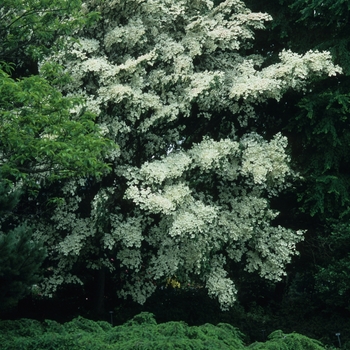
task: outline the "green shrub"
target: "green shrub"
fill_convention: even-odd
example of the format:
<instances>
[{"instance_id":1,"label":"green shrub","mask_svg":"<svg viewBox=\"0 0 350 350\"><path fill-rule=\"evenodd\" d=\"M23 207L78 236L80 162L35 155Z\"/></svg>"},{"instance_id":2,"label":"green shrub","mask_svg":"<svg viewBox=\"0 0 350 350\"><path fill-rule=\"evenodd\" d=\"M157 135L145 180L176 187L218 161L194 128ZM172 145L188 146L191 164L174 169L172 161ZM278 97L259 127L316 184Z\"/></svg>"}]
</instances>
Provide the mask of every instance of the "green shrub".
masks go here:
<instances>
[{"instance_id":1,"label":"green shrub","mask_svg":"<svg viewBox=\"0 0 350 350\"><path fill-rule=\"evenodd\" d=\"M6 321L0 320L0 334L9 337L35 337L43 333L43 325L39 321L23 318L25 319L15 320L16 321L8 320Z\"/></svg>"},{"instance_id":2,"label":"green shrub","mask_svg":"<svg viewBox=\"0 0 350 350\"><path fill-rule=\"evenodd\" d=\"M66 330L67 330L71 333L82 332L80 331L91 333L99 333L104 332L104 331L98 322L93 321L79 316L71 321L67 322L65 325Z\"/></svg>"},{"instance_id":3,"label":"green shrub","mask_svg":"<svg viewBox=\"0 0 350 350\"><path fill-rule=\"evenodd\" d=\"M270 334L268 338L269 340L264 343L257 342L249 346L249 349L260 350L323 350L326 348L318 341L297 333L285 334L280 330L277 330Z\"/></svg>"},{"instance_id":4,"label":"green shrub","mask_svg":"<svg viewBox=\"0 0 350 350\"><path fill-rule=\"evenodd\" d=\"M60 334L64 334L67 332L65 326L55 321L51 320L45 320L43 323L44 328L46 332L52 332Z\"/></svg>"},{"instance_id":5,"label":"green shrub","mask_svg":"<svg viewBox=\"0 0 350 350\"><path fill-rule=\"evenodd\" d=\"M201 326L189 326L184 322L170 322L157 324L153 314L144 312L136 316L122 326L112 327L109 323L101 321L97 322L80 317L61 325L55 321L47 320L42 323L33 320L25 319L14 321L0 321L0 333L1 349L6 350L128 350L226 350L252 349L257 350L321 350L325 349L321 343L317 341L296 333L284 334L280 331L273 332L265 343L255 343L245 348L242 340L244 336L237 329L228 324L222 323L215 326L211 324L205 324Z\"/></svg>"}]
</instances>

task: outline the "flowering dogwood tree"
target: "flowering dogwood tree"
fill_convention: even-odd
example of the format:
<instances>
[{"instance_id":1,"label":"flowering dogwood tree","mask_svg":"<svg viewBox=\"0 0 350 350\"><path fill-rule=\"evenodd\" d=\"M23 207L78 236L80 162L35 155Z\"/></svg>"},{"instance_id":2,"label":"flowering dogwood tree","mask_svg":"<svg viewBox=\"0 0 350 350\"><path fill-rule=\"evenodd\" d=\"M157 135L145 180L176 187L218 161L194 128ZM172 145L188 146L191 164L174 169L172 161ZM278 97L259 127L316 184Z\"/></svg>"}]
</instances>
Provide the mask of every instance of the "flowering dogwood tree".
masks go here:
<instances>
[{"instance_id":1,"label":"flowering dogwood tree","mask_svg":"<svg viewBox=\"0 0 350 350\"><path fill-rule=\"evenodd\" d=\"M233 262L242 262L248 272L257 271L262 277L278 281L284 273L284 267L296 252L296 244L302 240L302 231L296 231L273 224L278 212L270 208L269 201L292 183L296 176L291 169L286 151L287 139L280 133L268 139L257 133L253 123L260 118L255 112L255 106L269 99L279 99L288 89L303 90L311 77L340 74L340 68L333 65L329 52L310 52L300 55L287 50L280 53L280 61L272 65L264 65L264 57L252 53L254 30L264 29L264 22L272 19L265 13L253 13L239 0L227 0L216 6L209 0L86 0L82 9L85 13L100 11L100 20L77 35L78 42L49 58L63 65L73 78L64 89L65 94L83 96L87 109L97 114L101 132L120 146L107 154L106 162L112 164L113 172L98 181L83 178L68 182L62 188L62 198L49 221L41 221L35 236L47 243L53 269L42 288L49 294L62 283L82 282L72 271L78 261L91 269L107 268L121 274L122 285L118 294L131 297L142 304L157 288L157 283L176 275L183 279L201 281L211 296L218 298L222 308L227 309L235 300L236 289L227 267Z\"/></svg>"}]
</instances>

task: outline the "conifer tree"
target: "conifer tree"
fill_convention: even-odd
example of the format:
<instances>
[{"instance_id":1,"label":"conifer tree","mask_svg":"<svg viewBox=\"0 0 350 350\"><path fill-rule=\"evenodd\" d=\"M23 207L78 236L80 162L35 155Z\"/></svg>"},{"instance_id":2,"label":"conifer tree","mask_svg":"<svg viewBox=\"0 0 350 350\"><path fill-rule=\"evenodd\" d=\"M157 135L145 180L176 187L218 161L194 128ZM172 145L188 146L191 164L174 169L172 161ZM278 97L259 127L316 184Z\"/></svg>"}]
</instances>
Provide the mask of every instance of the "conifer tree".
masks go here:
<instances>
[{"instance_id":1,"label":"conifer tree","mask_svg":"<svg viewBox=\"0 0 350 350\"><path fill-rule=\"evenodd\" d=\"M17 226L11 229L12 223L12 213L19 200L19 193L11 191L8 185L0 183L0 216L1 220L0 241L0 311L3 311L15 305L22 298L30 293L32 285L40 281L40 268L46 255L45 250L41 244L33 240L31 229L25 225Z\"/></svg>"},{"instance_id":2,"label":"conifer tree","mask_svg":"<svg viewBox=\"0 0 350 350\"><path fill-rule=\"evenodd\" d=\"M347 250L350 240L348 227L350 195L350 165L349 161L350 147L349 118L350 96L350 37L348 27L349 8L346 1L323 1L319 0L307 1L300 0L262 1L247 1L257 11L263 8L270 12L274 19L269 26L269 30L260 37L261 47L268 47L274 60L277 56L278 48L287 46L300 53L307 48L331 51L335 62L341 66L344 74L328 80L314 81L309 90L301 94L288 95L277 107L275 103L266 109L272 115L278 115L279 124L289 136L293 166L304 177L298 189L298 202L290 205L289 212L294 214L294 220L303 221L304 226L309 232L303 248L304 254L301 266L297 270L301 280L300 287L314 293L318 304L327 303L332 311L334 305L348 307L349 293L349 269L350 263Z\"/></svg>"}]
</instances>

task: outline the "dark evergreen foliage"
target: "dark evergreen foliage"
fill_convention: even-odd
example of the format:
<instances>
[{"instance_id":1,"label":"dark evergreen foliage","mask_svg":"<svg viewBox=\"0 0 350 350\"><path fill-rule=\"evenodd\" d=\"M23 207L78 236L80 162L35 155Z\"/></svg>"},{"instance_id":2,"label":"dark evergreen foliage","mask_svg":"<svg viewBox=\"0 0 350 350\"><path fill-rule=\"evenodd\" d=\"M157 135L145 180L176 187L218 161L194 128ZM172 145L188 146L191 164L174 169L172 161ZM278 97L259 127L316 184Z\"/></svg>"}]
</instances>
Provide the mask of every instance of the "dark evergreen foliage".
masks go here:
<instances>
[{"instance_id":1,"label":"dark evergreen foliage","mask_svg":"<svg viewBox=\"0 0 350 350\"><path fill-rule=\"evenodd\" d=\"M271 62L276 60L278 52L284 48L303 53L309 50L329 50L332 54L335 62L343 68L343 76L314 82L310 90L299 94L290 93L278 104L272 101L267 106L260 106L262 120L259 127L263 128L267 123L270 130L283 129L289 140L291 154L294 167L302 176L302 181L293 189L294 193L285 197L288 203L275 202L276 207L284 213L280 219L296 227L307 229L305 242L300 245L301 256L289 270L289 275L285 282L283 300L287 304L296 300L307 308L325 326L321 320L324 314L330 315L336 313L340 317L346 317L345 311L349 306L349 291L347 287L350 261L347 249L350 239L348 231L350 192L350 129L349 118L350 96L350 67L349 2L340 0L294 0L264 1L247 0L249 7L256 11L268 12L272 15L273 21L268 24L268 30L259 32L257 38L259 52L269 52Z\"/></svg>"},{"instance_id":2,"label":"dark evergreen foliage","mask_svg":"<svg viewBox=\"0 0 350 350\"><path fill-rule=\"evenodd\" d=\"M31 230L25 226L19 226L5 234L0 232L0 310L16 305L17 301L30 292L32 285L39 281L39 276L40 268L45 256L45 251L41 245L31 240Z\"/></svg>"},{"instance_id":3,"label":"dark evergreen foliage","mask_svg":"<svg viewBox=\"0 0 350 350\"><path fill-rule=\"evenodd\" d=\"M271 350L275 349L288 350L320 350L325 349L323 345L317 341L296 333L284 334L280 331L273 332L265 343L255 343L248 346L244 346L241 333L235 328L228 324L194 326L190 327L185 322L170 322L158 324L151 313L141 313L123 325L115 327L106 322L100 321L96 322L80 317L74 319L62 325L56 322L47 320L43 323L27 319L23 319L16 321L0 321L0 338L3 350L18 349L27 350L31 349L40 350L53 349L57 350L76 349L86 349L95 350L99 349L128 350L142 349L153 350L176 349L207 350L211 349L216 350L264 349Z\"/></svg>"},{"instance_id":4,"label":"dark evergreen foliage","mask_svg":"<svg viewBox=\"0 0 350 350\"><path fill-rule=\"evenodd\" d=\"M16 305L18 301L29 293L32 285L39 281L40 268L46 255L45 251L40 243L31 240L32 231L28 226L22 225L12 228L14 221L11 214L18 202L19 198L19 192L12 191L9 185L0 182L0 216L2 220L2 228L4 232L0 232L0 311L3 311L11 307Z\"/></svg>"}]
</instances>

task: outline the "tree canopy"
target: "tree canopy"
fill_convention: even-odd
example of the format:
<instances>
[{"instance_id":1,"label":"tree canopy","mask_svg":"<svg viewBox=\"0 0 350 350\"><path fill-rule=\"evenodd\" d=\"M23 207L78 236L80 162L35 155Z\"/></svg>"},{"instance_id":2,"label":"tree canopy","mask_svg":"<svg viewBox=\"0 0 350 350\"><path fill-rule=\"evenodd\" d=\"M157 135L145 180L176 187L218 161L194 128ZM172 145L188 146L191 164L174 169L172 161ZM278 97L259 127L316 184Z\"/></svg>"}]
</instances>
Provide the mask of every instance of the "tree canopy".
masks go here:
<instances>
[{"instance_id":1,"label":"tree canopy","mask_svg":"<svg viewBox=\"0 0 350 350\"><path fill-rule=\"evenodd\" d=\"M271 18L268 14L250 11L241 0L227 0L215 6L211 1L178 1L157 0L116 2L91 0L84 3L82 9L85 14L98 11L101 18L92 25L85 26L71 43L48 59L62 65L73 79L61 88L63 93L85 98L85 108L97 115L97 123L105 136L120 146L120 153L110 151L105 158L112 168L112 172L98 180L84 177L64 183L60 189L61 199L53 213L37 220L36 238L47 242L52 269L42 288L45 293L52 293L61 283L82 283L81 271L109 269L114 274L120 296L130 296L142 304L161 283L174 276L182 283L198 282L207 288L209 295L217 298L224 310L235 301L236 290L232 272L242 268L249 272L257 271L261 277L278 281L285 272L285 266L297 252L295 245L303 239L302 232L283 227L275 223L279 212L270 207L270 200L294 183L298 176L290 167L290 158L286 150L288 141L281 132L270 133L257 107L272 99L279 101L289 90L304 91L310 79L341 74L341 68L333 64L329 52L315 50L297 54L289 50L281 50L275 63L269 64L270 56L254 53L254 31L261 30Z\"/></svg>"},{"instance_id":2,"label":"tree canopy","mask_svg":"<svg viewBox=\"0 0 350 350\"><path fill-rule=\"evenodd\" d=\"M63 74L62 70L58 65L47 63L42 65L41 70L45 77L37 75L39 61L48 53L64 47L63 35L71 34L84 24L88 23L97 16L93 12L88 16L81 16L80 11L81 2L77 1L58 1L50 2L42 0L38 1L4 1L0 6L1 21L0 28L0 95L0 176L11 181L19 181L30 175L36 182L40 177L49 180L60 177L92 174L97 175L107 170L108 166L102 160L104 151L111 146L110 142L102 137L94 122L94 115L82 111L79 115L72 113L78 104L82 104L82 100L63 96L57 87L68 82L69 77Z\"/></svg>"},{"instance_id":3,"label":"tree canopy","mask_svg":"<svg viewBox=\"0 0 350 350\"><path fill-rule=\"evenodd\" d=\"M5 72L1 70L0 85L0 92L1 96L0 105L1 124L0 129L0 176L4 179L16 181L25 179L32 181L51 181L58 178L63 178L76 175L87 175L91 174L98 175L108 170L108 165L102 161L103 153L111 144L107 139L103 138L94 122L94 115L84 112L79 115L73 115L71 111L75 106L83 104L81 100L63 97L61 93L46 80L38 76L27 77L17 81L13 79Z\"/></svg>"},{"instance_id":4,"label":"tree canopy","mask_svg":"<svg viewBox=\"0 0 350 350\"><path fill-rule=\"evenodd\" d=\"M64 46L66 38L64 36L74 32L84 24L93 21L96 17L96 13L92 13L88 16L82 16L79 14L81 7L81 1L77 0L70 1L64 0L46 1L48 0L31 0L27 1L17 0L3 0L0 5L0 62L14 63L15 67L14 76L19 77L26 76L38 73L38 60L41 60L47 54Z\"/></svg>"}]
</instances>

